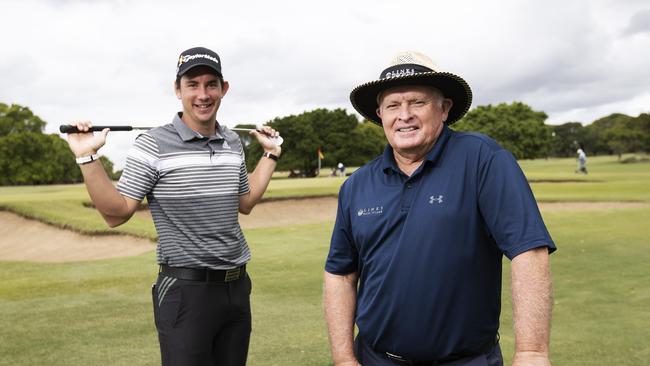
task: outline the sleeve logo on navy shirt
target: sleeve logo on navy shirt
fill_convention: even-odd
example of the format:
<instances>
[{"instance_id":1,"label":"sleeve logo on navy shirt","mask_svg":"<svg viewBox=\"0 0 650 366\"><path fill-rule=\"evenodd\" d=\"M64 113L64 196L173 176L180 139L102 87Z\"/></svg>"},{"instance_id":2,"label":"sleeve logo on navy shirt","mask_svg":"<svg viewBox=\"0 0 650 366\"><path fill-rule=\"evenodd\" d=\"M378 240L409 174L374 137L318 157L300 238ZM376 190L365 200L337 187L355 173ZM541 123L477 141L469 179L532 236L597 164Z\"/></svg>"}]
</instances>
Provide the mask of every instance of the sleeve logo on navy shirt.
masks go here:
<instances>
[{"instance_id":1,"label":"sleeve logo on navy shirt","mask_svg":"<svg viewBox=\"0 0 650 366\"><path fill-rule=\"evenodd\" d=\"M443 203L443 195L438 195L437 197L435 196L430 196L429 199L429 203L432 204L435 202L437 202L439 204Z\"/></svg>"},{"instance_id":2,"label":"sleeve logo on navy shirt","mask_svg":"<svg viewBox=\"0 0 650 366\"><path fill-rule=\"evenodd\" d=\"M375 215L379 215L383 213L383 206L374 206L376 207L364 208L360 208L357 212L358 217L364 216Z\"/></svg>"}]
</instances>

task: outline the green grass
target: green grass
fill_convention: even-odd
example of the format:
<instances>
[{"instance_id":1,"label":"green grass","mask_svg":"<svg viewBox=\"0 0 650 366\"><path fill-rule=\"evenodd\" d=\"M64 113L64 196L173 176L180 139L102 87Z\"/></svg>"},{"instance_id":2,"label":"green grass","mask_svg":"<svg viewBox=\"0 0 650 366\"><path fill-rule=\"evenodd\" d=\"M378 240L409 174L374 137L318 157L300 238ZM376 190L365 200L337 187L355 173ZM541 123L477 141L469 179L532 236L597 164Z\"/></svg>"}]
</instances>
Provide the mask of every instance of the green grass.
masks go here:
<instances>
[{"instance_id":1,"label":"green grass","mask_svg":"<svg viewBox=\"0 0 650 366\"><path fill-rule=\"evenodd\" d=\"M136 257L101 261L58 264L44 264L0 262L0 325L0 365L33 365L38 364L61 365L155 365L160 363L156 335L152 317L150 287L157 272L153 252ZM329 352L321 307L322 270L332 224L324 223L299 227L249 230L245 233L252 247L254 259L248 267L253 281L253 332L249 360L250 365L328 365Z\"/></svg>"},{"instance_id":2,"label":"green grass","mask_svg":"<svg viewBox=\"0 0 650 366\"><path fill-rule=\"evenodd\" d=\"M0 262L0 365L159 365L158 346L151 307L150 288L158 269L152 252L136 257L98 261L55 264ZM578 211L551 211L542 213L559 250L551 257L555 289L551 355L555 365L642 365L650 358L650 345L646 340L650 323L650 242L646 228L650 218L650 208ZM327 337L321 306L322 272L333 221L318 224L250 230L245 232L254 255L249 268L253 282L253 328L249 365L330 365ZM650 164L618 164L615 157L598 157L589 159L589 176L573 174L574 159L523 161L522 166L531 180L580 180L563 183L532 183L533 188L539 200L613 200L650 201ZM42 187L0 187L0 207L82 230L106 230L98 214L82 205L88 199L82 186L46 186ZM342 180L338 177L307 180L274 179L268 196L281 197L292 195L335 194ZM509 262L504 259L503 309L501 319L502 346L507 363L512 358L513 343L509 287ZM144 219L123 230L147 236L155 235L151 224Z\"/></svg>"},{"instance_id":3,"label":"green grass","mask_svg":"<svg viewBox=\"0 0 650 366\"><path fill-rule=\"evenodd\" d=\"M645 228L650 220L650 209L623 209L543 213L546 223L558 247L558 251L552 255L552 272L554 283L554 304L551 343L551 358L555 365L645 365L650 357L650 344L646 341L650 326L650 273L647 268L650 261L650 239ZM513 348L512 315L509 294L509 262L504 260L503 310L501 320L501 338L505 356L510 359Z\"/></svg>"},{"instance_id":4,"label":"green grass","mask_svg":"<svg viewBox=\"0 0 650 366\"><path fill-rule=\"evenodd\" d=\"M529 180L538 201L650 201L650 163L620 164L614 156L591 157L588 162L588 168L590 173L586 175L573 173L576 167L575 159L524 160L519 162Z\"/></svg>"}]
</instances>

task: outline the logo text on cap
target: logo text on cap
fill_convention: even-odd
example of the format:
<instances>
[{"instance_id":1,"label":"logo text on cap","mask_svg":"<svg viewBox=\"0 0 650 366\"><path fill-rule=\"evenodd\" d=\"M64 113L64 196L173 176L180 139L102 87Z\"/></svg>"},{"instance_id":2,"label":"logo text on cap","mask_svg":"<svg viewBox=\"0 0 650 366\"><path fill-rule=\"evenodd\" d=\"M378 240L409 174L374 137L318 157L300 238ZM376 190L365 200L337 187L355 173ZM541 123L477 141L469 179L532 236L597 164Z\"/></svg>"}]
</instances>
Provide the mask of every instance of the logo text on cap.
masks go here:
<instances>
[{"instance_id":1,"label":"logo text on cap","mask_svg":"<svg viewBox=\"0 0 650 366\"><path fill-rule=\"evenodd\" d=\"M219 63L218 59L210 55L206 54L195 54L193 55L186 55L180 56L178 66L179 67L183 64L191 60L199 58L204 58L214 62L218 64Z\"/></svg>"},{"instance_id":2,"label":"logo text on cap","mask_svg":"<svg viewBox=\"0 0 650 366\"><path fill-rule=\"evenodd\" d=\"M384 77L387 78L399 77L413 75L415 74L415 69L411 68L406 68L408 69L402 69L390 71L385 73Z\"/></svg>"}]
</instances>

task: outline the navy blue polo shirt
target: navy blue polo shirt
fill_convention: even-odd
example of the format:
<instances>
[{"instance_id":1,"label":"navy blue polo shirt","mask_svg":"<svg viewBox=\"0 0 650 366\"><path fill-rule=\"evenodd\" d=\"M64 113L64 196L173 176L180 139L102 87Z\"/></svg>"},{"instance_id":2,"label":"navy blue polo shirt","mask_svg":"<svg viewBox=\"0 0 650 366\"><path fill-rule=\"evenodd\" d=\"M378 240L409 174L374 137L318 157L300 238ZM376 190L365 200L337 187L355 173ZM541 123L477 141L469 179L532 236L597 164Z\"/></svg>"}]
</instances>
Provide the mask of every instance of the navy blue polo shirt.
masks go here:
<instances>
[{"instance_id":1,"label":"navy blue polo shirt","mask_svg":"<svg viewBox=\"0 0 650 366\"><path fill-rule=\"evenodd\" d=\"M494 339L499 326L502 269L501 264L503 253L510 259L533 248L547 246L552 253L555 246L546 228L527 180L513 156L491 139L481 134L455 132L445 127L421 166L409 178L398 169L391 147L387 146L383 154L352 174L340 189L337 217L325 270L333 274L359 273L356 320L360 336L377 351L390 352L417 360L432 360L444 358L452 354L476 351Z\"/></svg>"}]
</instances>

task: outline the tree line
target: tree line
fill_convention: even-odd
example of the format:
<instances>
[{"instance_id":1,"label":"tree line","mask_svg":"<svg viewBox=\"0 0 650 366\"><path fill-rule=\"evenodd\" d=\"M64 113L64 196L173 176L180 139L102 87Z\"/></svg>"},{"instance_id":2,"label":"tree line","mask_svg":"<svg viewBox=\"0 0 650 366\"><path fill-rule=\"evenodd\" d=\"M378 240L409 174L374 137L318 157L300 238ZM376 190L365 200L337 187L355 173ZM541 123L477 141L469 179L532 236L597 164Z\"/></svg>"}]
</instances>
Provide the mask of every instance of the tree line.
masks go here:
<instances>
[{"instance_id":1,"label":"tree line","mask_svg":"<svg viewBox=\"0 0 650 366\"><path fill-rule=\"evenodd\" d=\"M514 154L517 159L575 156L577 148L582 148L588 155L619 154L634 152L650 153L650 114L644 113L636 117L616 113L599 119L585 126L578 122L569 122L559 125L546 125L547 114L520 102L478 106L470 111L458 122L451 126L454 130L479 132L490 136ZM288 171L291 177L311 177L318 174L318 151L322 153L321 166L326 169L333 168L340 162L348 166L361 166L382 153L386 143L382 128L370 121L359 121L356 115L348 113L343 109L317 109L299 114L276 118L266 123L281 132L284 140L282 157L278 164L278 170ZM57 134L44 134L46 123L27 107L0 103L0 185L17 185L75 183L82 182L81 173L65 141ZM247 167L252 170L262 154L259 144L247 135L242 135ZM113 172L113 163L107 158L102 156L102 162L112 179L118 179L120 172ZM236 127L253 128L251 124L240 124Z\"/></svg>"},{"instance_id":2,"label":"tree line","mask_svg":"<svg viewBox=\"0 0 650 366\"><path fill-rule=\"evenodd\" d=\"M44 134L46 122L32 112L29 108L15 104L9 105L0 102L0 185L28 185L78 183L83 181L80 170L76 164L74 156L68 147L67 142L57 134ZM101 157L101 161L112 179L116 178L113 168L113 164L107 157Z\"/></svg>"}]
</instances>

